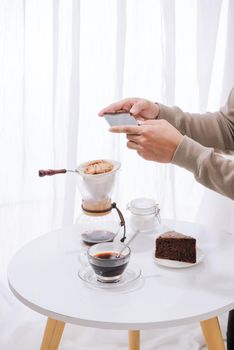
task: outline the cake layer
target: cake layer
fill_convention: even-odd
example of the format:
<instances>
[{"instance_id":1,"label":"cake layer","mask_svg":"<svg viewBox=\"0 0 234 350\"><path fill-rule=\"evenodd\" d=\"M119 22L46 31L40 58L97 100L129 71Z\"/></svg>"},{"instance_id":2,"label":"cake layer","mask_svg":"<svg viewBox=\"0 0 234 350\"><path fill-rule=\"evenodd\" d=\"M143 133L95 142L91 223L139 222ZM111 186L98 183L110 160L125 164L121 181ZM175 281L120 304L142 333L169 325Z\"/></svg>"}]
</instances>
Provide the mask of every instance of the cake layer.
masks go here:
<instances>
[{"instance_id":1,"label":"cake layer","mask_svg":"<svg viewBox=\"0 0 234 350\"><path fill-rule=\"evenodd\" d=\"M184 262L192 263L196 263L196 239L190 236L185 235L174 231L169 231L159 236L156 240L156 245L155 256L156 258L174 260Z\"/></svg>"}]
</instances>

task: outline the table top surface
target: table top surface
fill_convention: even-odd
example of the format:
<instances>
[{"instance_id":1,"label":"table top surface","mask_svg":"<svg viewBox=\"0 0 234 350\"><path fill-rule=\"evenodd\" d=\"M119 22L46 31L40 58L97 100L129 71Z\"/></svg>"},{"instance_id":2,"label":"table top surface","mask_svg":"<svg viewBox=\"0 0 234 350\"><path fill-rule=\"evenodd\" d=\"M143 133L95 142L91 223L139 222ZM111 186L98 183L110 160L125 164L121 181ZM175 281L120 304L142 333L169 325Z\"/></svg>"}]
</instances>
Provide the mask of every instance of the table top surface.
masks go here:
<instances>
[{"instance_id":1,"label":"table top surface","mask_svg":"<svg viewBox=\"0 0 234 350\"><path fill-rule=\"evenodd\" d=\"M86 326L111 329L144 329L175 326L208 319L234 308L234 238L232 234L191 223L170 221L163 221L162 231L169 229L191 235L197 239L197 246L204 252L204 259L198 264L188 268L178 269L160 266L154 260L155 239L158 234L148 233L140 233L131 244L132 253L131 262L137 264L141 269L142 273L141 277L125 286L108 289L96 288L81 280L78 276L78 271L81 267L78 256L82 249L79 236L75 226L50 232L32 241L18 251L12 259L8 268L8 279L11 290L20 301L32 309L54 319Z\"/></svg>"}]
</instances>

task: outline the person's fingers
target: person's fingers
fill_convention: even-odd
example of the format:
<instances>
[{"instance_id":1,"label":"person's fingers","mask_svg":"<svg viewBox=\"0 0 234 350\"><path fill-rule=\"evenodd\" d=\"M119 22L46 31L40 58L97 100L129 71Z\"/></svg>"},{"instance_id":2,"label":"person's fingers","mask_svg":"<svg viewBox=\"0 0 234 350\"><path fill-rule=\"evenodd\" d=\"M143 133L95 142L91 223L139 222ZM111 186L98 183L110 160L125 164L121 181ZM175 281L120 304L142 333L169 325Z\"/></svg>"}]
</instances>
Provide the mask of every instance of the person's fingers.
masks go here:
<instances>
[{"instance_id":1,"label":"person's fingers","mask_svg":"<svg viewBox=\"0 0 234 350\"><path fill-rule=\"evenodd\" d=\"M150 120L141 121L140 124L143 125L157 125L161 123L161 120L156 120L148 119Z\"/></svg>"},{"instance_id":2,"label":"person's fingers","mask_svg":"<svg viewBox=\"0 0 234 350\"><path fill-rule=\"evenodd\" d=\"M140 135L131 134L127 134L126 137L128 140L134 142L138 144L140 143L140 139L141 139Z\"/></svg>"},{"instance_id":3,"label":"person's fingers","mask_svg":"<svg viewBox=\"0 0 234 350\"><path fill-rule=\"evenodd\" d=\"M115 113L119 111L122 111L129 112L129 111L134 103L135 99L133 98L126 98L111 104L108 106L99 111L98 115L101 116L102 116L107 113Z\"/></svg>"},{"instance_id":4,"label":"person's fingers","mask_svg":"<svg viewBox=\"0 0 234 350\"><path fill-rule=\"evenodd\" d=\"M129 112L133 115L136 116L145 108L145 105L146 101L144 100L137 100L139 101L135 101L137 102L133 104Z\"/></svg>"},{"instance_id":5,"label":"person's fingers","mask_svg":"<svg viewBox=\"0 0 234 350\"><path fill-rule=\"evenodd\" d=\"M139 135L141 134L141 130L140 126L125 125L123 126L114 126L109 129L110 132L117 133L123 133L130 134Z\"/></svg>"},{"instance_id":6,"label":"person's fingers","mask_svg":"<svg viewBox=\"0 0 234 350\"><path fill-rule=\"evenodd\" d=\"M127 143L127 147L130 149L135 150L139 150L139 145L132 141L128 141Z\"/></svg>"}]
</instances>

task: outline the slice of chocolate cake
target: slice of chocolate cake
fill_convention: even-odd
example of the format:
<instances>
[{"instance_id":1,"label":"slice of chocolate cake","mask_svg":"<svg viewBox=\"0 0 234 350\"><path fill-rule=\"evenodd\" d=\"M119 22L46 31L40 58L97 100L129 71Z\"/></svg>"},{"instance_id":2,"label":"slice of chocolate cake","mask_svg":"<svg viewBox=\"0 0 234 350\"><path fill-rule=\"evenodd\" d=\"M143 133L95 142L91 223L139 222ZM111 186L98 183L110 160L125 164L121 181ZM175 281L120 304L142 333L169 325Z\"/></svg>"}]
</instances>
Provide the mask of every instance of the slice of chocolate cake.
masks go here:
<instances>
[{"instance_id":1,"label":"slice of chocolate cake","mask_svg":"<svg viewBox=\"0 0 234 350\"><path fill-rule=\"evenodd\" d=\"M156 246L155 257L161 259L166 259L173 260L190 263L196 263L196 239L194 238L175 231L169 231L160 235L156 240Z\"/></svg>"}]
</instances>

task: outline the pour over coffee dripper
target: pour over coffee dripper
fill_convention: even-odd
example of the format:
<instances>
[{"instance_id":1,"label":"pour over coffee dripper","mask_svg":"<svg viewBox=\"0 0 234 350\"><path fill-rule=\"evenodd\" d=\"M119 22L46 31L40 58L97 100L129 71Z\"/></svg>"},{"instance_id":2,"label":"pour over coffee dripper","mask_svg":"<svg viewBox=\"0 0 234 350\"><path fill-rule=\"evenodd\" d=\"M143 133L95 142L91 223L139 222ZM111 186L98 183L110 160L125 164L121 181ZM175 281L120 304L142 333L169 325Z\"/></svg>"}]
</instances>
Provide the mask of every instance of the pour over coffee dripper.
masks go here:
<instances>
[{"instance_id":1,"label":"pour over coffee dripper","mask_svg":"<svg viewBox=\"0 0 234 350\"><path fill-rule=\"evenodd\" d=\"M100 160L82 163L74 170L61 169L57 170L53 169L45 170L39 170L39 177L56 175L57 174L64 174L68 172L72 172L78 175L77 180L78 187L82 197L82 212L76 220L77 229L85 243L89 245L99 243L112 241L118 233L121 227L123 227L123 236L120 242L124 242L125 238L126 230L124 217L114 201L112 203L111 195L116 177L116 175L121 166L119 162L112 160L102 160L112 165L111 170L106 172L91 174L86 172L87 166L96 162L100 162Z\"/></svg>"},{"instance_id":2,"label":"pour over coffee dripper","mask_svg":"<svg viewBox=\"0 0 234 350\"><path fill-rule=\"evenodd\" d=\"M121 165L119 162L112 160L104 160L107 162L111 163L113 167L112 170L104 173L96 174L87 174L85 171L90 162L80 164L77 169L78 177L77 176L78 185L82 198L82 212L76 221L77 226L83 240L86 244L90 245L98 243L114 241L113 240L122 226L124 230L124 234L121 240L123 243L125 239L125 219L115 203L111 201L111 195L114 185L117 173ZM116 208L116 212L111 210Z\"/></svg>"}]
</instances>

